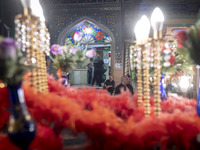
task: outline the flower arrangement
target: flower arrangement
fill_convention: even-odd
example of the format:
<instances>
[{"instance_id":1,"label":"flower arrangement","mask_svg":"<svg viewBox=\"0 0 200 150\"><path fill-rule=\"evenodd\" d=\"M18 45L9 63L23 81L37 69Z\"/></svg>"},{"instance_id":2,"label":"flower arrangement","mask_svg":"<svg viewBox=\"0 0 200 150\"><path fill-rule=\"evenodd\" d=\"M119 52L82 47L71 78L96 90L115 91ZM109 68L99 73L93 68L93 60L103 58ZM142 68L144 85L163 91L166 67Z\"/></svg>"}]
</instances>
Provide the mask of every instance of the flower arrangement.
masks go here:
<instances>
[{"instance_id":1,"label":"flower arrangement","mask_svg":"<svg viewBox=\"0 0 200 150\"><path fill-rule=\"evenodd\" d=\"M51 47L51 51L55 56L55 58L52 58L53 62L54 69L55 68L61 70L64 72L68 72L71 70L76 68L76 67L84 65L88 63L89 61L88 57L89 58L91 58L95 56L96 54L95 50L93 49L87 51L87 45L84 50L81 50L80 41L82 37L82 35L78 32L77 31L74 35L74 38L75 44L70 44L65 46L61 46L57 44L52 45Z\"/></svg>"},{"instance_id":2,"label":"flower arrangement","mask_svg":"<svg viewBox=\"0 0 200 150\"><path fill-rule=\"evenodd\" d=\"M188 72L192 70L189 70L189 66L192 65L191 61L188 62L188 59L185 57L187 57L189 52L184 53L184 52L177 49L177 42L175 41L170 41L166 43L165 43L162 48L161 51L162 61L161 59L162 67L162 73L166 74L167 73L175 73L179 71L181 71Z\"/></svg>"},{"instance_id":3,"label":"flower arrangement","mask_svg":"<svg viewBox=\"0 0 200 150\"><path fill-rule=\"evenodd\" d=\"M27 70L35 68L34 67L34 66L27 63L28 62L25 53L20 52L21 47L20 43L14 42L16 41L11 38L6 38L0 37L0 80L5 83L12 85L22 81L22 79Z\"/></svg>"},{"instance_id":4,"label":"flower arrangement","mask_svg":"<svg viewBox=\"0 0 200 150\"><path fill-rule=\"evenodd\" d=\"M177 40L177 47L178 51L182 51L182 55L183 54L185 59L189 62L194 64L198 64L200 65L200 32L200 20L198 20L194 25L190 27L185 30L182 30L178 32L175 36L175 37Z\"/></svg>"}]
</instances>

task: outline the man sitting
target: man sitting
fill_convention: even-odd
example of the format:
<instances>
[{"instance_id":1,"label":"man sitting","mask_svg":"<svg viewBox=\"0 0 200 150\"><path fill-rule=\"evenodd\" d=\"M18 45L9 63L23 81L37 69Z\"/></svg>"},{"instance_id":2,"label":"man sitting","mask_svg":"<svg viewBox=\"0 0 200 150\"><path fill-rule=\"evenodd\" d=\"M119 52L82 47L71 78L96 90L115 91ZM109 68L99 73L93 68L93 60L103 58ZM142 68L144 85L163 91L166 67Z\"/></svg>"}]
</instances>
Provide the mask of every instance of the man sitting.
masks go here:
<instances>
[{"instance_id":1,"label":"man sitting","mask_svg":"<svg viewBox=\"0 0 200 150\"><path fill-rule=\"evenodd\" d=\"M134 94L133 87L131 83L131 77L128 73L127 75L128 77L128 81L127 86L129 89L132 95Z\"/></svg>"},{"instance_id":2,"label":"man sitting","mask_svg":"<svg viewBox=\"0 0 200 150\"><path fill-rule=\"evenodd\" d=\"M133 96L133 89L132 89L128 86L126 85L129 83L129 79L127 75L123 75L121 78L121 83L116 87L115 91L115 95L120 94L121 93L121 89L122 90L126 91L127 89L128 87L128 89Z\"/></svg>"},{"instance_id":3,"label":"man sitting","mask_svg":"<svg viewBox=\"0 0 200 150\"><path fill-rule=\"evenodd\" d=\"M112 95L114 91L115 85L115 81L114 81L112 76L110 75L108 80L105 81L104 86L104 87L102 88L107 89L108 92Z\"/></svg>"}]
</instances>

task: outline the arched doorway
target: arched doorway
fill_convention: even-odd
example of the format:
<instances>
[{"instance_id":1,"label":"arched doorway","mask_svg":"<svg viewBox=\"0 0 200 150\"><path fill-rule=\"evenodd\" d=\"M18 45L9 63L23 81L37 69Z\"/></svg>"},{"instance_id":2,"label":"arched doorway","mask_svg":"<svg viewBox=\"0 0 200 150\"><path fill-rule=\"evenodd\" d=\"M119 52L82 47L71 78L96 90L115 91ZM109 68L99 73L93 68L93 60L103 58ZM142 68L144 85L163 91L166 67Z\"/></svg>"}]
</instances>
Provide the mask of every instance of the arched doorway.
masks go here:
<instances>
[{"instance_id":1,"label":"arched doorway","mask_svg":"<svg viewBox=\"0 0 200 150\"><path fill-rule=\"evenodd\" d=\"M58 38L58 42L57 43L61 45L66 45L72 43L74 43L73 38L73 34L77 31L82 33L81 45L85 46L86 45L87 45L87 49L91 49L91 48L95 49L98 55L103 59L105 66L107 70L105 74L107 79L110 74L114 75L113 74L114 70L114 37L111 31L108 29L103 25L94 20L87 17L85 17L79 20L78 20L63 30L60 34ZM85 68L80 69L75 69L76 76L82 76L80 77L84 79L77 79L71 84L87 84L86 79L87 81L86 75L87 77L87 69Z\"/></svg>"}]
</instances>

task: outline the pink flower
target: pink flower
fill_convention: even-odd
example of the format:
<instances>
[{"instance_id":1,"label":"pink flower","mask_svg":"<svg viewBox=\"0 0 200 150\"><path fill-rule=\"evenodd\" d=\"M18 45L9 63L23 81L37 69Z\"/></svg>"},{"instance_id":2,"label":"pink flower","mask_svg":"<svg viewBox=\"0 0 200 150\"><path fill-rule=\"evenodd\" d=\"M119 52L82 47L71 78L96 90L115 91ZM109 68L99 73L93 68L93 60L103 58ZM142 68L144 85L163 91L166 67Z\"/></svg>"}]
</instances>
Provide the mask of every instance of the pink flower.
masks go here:
<instances>
[{"instance_id":1,"label":"pink flower","mask_svg":"<svg viewBox=\"0 0 200 150\"><path fill-rule=\"evenodd\" d=\"M75 32L74 37L74 41L80 42L79 41L81 40L82 36L83 35L79 32Z\"/></svg>"},{"instance_id":2,"label":"pink flower","mask_svg":"<svg viewBox=\"0 0 200 150\"><path fill-rule=\"evenodd\" d=\"M51 52L55 55L61 55L63 53L63 49L59 46L61 45L55 44L54 43L51 47Z\"/></svg>"},{"instance_id":3,"label":"pink flower","mask_svg":"<svg viewBox=\"0 0 200 150\"><path fill-rule=\"evenodd\" d=\"M96 51L94 49L90 49L92 50L89 50L86 52L86 56L89 58L91 58L95 56L96 56Z\"/></svg>"},{"instance_id":4,"label":"pink flower","mask_svg":"<svg viewBox=\"0 0 200 150\"><path fill-rule=\"evenodd\" d=\"M70 53L75 54L76 54L77 48L72 47L70 50Z\"/></svg>"},{"instance_id":5,"label":"pink flower","mask_svg":"<svg viewBox=\"0 0 200 150\"><path fill-rule=\"evenodd\" d=\"M5 38L2 42L1 44L0 42L0 59L5 59L3 60L11 58L12 59L16 58L16 45L15 41L11 38Z\"/></svg>"}]
</instances>

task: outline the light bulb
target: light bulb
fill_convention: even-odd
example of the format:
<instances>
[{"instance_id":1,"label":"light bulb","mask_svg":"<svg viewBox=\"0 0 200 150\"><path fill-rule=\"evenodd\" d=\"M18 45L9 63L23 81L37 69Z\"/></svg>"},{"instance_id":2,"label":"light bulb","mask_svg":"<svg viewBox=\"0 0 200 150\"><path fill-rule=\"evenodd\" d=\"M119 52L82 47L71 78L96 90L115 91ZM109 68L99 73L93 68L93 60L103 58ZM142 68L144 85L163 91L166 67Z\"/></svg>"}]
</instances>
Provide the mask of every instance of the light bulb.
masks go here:
<instances>
[{"instance_id":1,"label":"light bulb","mask_svg":"<svg viewBox=\"0 0 200 150\"><path fill-rule=\"evenodd\" d=\"M41 21L43 21L44 23L45 19L43 13L42 7L41 6L39 0L31 0L31 6L32 14L39 17Z\"/></svg>"},{"instance_id":2,"label":"light bulb","mask_svg":"<svg viewBox=\"0 0 200 150\"><path fill-rule=\"evenodd\" d=\"M148 16L143 15L140 20L140 25L141 31L139 32L143 35L141 35L142 37L142 39L145 43L148 39L150 30L150 23L148 18L146 17Z\"/></svg>"},{"instance_id":3,"label":"light bulb","mask_svg":"<svg viewBox=\"0 0 200 150\"><path fill-rule=\"evenodd\" d=\"M141 31L142 33L141 28L141 21L139 20L136 24L134 30L135 35L136 39L136 43L139 44L141 44L142 38Z\"/></svg>"},{"instance_id":4,"label":"light bulb","mask_svg":"<svg viewBox=\"0 0 200 150\"><path fill-rule=\"evenodd\" d=\"M150 30L150 23L148 18L144 15L143 15L140 20L136 23L134 31L135 33L137 44L145 43L148 39Z\"/></svg>"},{"instance_id":5,"label":"light bulb","mask_svg":"<svg viewBox=\"0 0 200 150\"><path fill-rule=\"evenodd\" d=\"M154 31L161 31L163 27L164 17L164 16L160 8L156 7L153 12L151 16L151 21L152 27Z\"/></svg>"}]
</instances>

